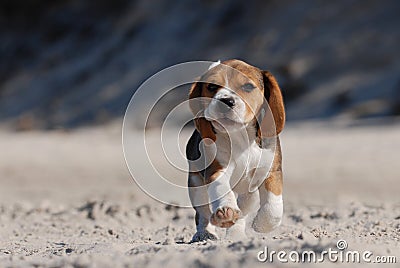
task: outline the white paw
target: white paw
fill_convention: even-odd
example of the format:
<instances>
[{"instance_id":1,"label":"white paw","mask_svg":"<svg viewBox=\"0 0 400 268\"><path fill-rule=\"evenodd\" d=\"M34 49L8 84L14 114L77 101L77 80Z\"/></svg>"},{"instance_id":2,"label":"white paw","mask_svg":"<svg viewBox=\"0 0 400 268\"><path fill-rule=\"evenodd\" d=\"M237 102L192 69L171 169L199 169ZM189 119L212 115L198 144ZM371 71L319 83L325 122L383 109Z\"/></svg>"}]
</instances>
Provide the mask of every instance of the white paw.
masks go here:
<instances>
[{"instance_id":1,"label":"white paw","mask_svg":"<svg viewBox=\"0 0 400 268\"><path fill-rule=\"evenodd\" d=\"M253 222L253 227L256 232L266 233L273 230L281 224L283 213L283 204L281 195L277 196L272 193L268 193L268 199L266 203L259 209L255 218Z\"/></svg>"},{"instance_id":2,"label":"white paw","mask_svg":"<svg viewBox=\"0 0 400 268\"><path fill-rule=\"evenodd\" d=\"M222 228L226 228L230 227L235 224L236 221L241 217L241 213L240 210L234 209L233 208L224 206L219 208L211 215L210 222L214 225Z\"/></svg>"}]
</instances>

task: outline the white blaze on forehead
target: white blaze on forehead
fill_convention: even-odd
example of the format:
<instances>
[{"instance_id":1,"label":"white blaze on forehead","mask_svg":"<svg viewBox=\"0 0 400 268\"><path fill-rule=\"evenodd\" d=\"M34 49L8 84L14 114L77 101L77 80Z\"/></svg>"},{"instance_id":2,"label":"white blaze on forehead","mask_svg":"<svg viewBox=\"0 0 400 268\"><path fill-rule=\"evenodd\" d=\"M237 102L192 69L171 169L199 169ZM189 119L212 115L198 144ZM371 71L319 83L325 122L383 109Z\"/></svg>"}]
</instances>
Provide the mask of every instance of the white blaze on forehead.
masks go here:
<instances>
[{"instance_id":1,"label":"white blaze on forehead","mask_svg":"<svg viewBox=\"0 0 400 268\"><path fill-rule=\"evenodd\" d=\"M209 70L215 67L221 63L221 62L219 59L218 61L211 64L208 69Z\"/></svg>"}]
</instances>

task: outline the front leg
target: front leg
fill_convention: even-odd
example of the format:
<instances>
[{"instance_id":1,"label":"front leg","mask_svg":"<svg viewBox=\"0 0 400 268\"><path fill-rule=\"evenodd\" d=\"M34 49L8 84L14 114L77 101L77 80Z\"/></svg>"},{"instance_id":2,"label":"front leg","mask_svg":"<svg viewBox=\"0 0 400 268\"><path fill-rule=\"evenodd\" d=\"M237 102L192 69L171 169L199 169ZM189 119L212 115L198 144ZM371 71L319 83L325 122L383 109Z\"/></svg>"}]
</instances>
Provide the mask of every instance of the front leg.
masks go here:
<instances>
[{"instance_id":1,"label":"front leg","mask_svg":"<svg viewBox=\"0 0 400 268\"><path fill-rule=\"evenodd\" d=\"M272 171L269 177L265 180L264 184L260 186L259 190L260 198L260 208L258 211L253 223L253 227L256 232L266 233L271 231L280 225L282 219L283 213L282 186L282 171Z\"/></svg>"},{"instance_id":2,"label":"front leg","mask_svg":"<svg viewBox=\"0 0 400 268\"><path fill-rule=\"evenodd\" d=\"M209 240L214 240L218 239L215 230L215 226L212 226L209 222L210 217L211 213L209 205L209 200L203 179L199 173L195 172L191 172L189 175L188 185L189 187L189 196L192 204L196 212L195 217L196 228L196 232L192 238L191 242L196 242L211 239Z\"/></svg>"},{"instance_id":3,"label":"front leg","mask_svg":"<svg viewBox=\"0 0 400 268\"><path fill-rule=\"evenodd\" d=\"M212 180L208 187L208 194L211 201L212 213L210 220L211 224L219 227L226 228L231 227L241 217L241 213L237 203L235 195L231 188L230 183L232 173L232 169L226 168L218 171L211 176Z\"/></svg>"}]
</instances>

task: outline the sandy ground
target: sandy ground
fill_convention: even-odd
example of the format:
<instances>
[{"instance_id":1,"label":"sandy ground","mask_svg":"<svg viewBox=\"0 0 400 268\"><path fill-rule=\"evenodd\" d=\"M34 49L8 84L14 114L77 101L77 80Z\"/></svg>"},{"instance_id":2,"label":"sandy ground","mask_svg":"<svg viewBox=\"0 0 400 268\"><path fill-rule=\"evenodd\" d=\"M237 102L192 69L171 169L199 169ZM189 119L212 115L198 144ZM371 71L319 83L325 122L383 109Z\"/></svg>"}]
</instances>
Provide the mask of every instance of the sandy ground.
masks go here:
<instances>
[{"instance_id":1,"label":"sandy ground","mask_svg":"<svg viewBox=\"0 0 400 268\"><path fill-rule=\"evenodd\" d=\"M119 122L106 127L83 129L72 132L29 132L15 133L4 130L0 132L0 267L65 267L161 267L261 267L284 266L276 258L272 264L257 261L257 253L267 247L271 251L284 250L288 253L293 250L300 252L311 250L319 253L330 248L337 250L336 243L340 238L348 242L348 250L371 251L374 256L396 256L398 265L400 258L400 217L399 178L400 124L372 124L349 127L330 123L306 123L289 125L282 135L285 183L284 190L285 213L282 226L273 232L265 235L259 235L249 231L249 239L242 241L223 240L189 244L194 231L194 213L192 209L176 208L157 202L146 195L138 188L130 177L124 161L121 145ZM337 267L336 263L326 260L323 265ZM138 156L138 167L144 158ZM386 265L394 268L397 264Z\"/></svg>"}]
</instances>

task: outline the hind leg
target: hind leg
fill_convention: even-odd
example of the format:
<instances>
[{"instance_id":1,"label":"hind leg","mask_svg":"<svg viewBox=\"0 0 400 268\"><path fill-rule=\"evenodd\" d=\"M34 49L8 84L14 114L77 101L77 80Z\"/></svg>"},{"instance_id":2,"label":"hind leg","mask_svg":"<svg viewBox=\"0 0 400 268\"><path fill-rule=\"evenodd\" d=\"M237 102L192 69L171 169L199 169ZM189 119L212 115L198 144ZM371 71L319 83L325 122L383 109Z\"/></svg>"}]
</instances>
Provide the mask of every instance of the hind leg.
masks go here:
<instances>
[{"instance_id":1,"label":"hind leg","mask_svg":"<svg viewBox=\"0 0 400 268\"><path fill-rule=\"evenodd\" d=\"M209 205L209 200L206 187L197 188L205 185L203 179L200 174L196 173L190 173L189 176L188 187L189 185L189 195L192 205L196 211L195 220L197 230L192 239L192 242L196 242L211 239L209 240L214 240L218 239L218 238L215 232L215 226L211 225L209 221L211 215L211 211Z\"/></svg>"},{"instance_id":2,"label":"hind leg","mask_svg":"<svg viewBox=\"0 0 400 268\"><path fill-rule=\"evenodd\" d=\"M260 187L259 189L260 199L260 208L258 211L253 223L253 227L256 232L266 233L271 231L280 225L282 219L283 213L282 185L282 171L273 171L270 175Z\"/></svg>"}]
</instances>

